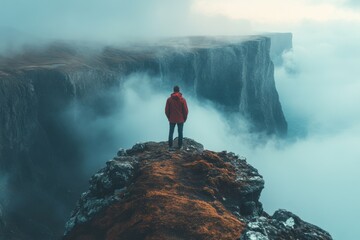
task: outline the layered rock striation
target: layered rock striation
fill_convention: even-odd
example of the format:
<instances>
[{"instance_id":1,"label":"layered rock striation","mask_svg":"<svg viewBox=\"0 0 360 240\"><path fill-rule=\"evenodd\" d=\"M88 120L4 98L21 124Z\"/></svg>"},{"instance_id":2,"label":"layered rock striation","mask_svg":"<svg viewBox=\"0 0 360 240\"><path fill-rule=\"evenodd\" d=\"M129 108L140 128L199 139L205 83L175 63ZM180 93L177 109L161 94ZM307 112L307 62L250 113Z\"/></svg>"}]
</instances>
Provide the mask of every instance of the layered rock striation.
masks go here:
<instances>
[{"instance_id":1,"label":"layered rock striation","mask_svg":"<svg viewBox=\"0 0 360 240\"><path fill-rule=\"evenodd\" d=\"M257 170L247 163L245 159L241 159L232 153L204 150L202 145L190 139L185 139L184 150L173 152L168 151L166 142L149 142L135 145L132 149L119 151L116 157L106 163L106 167L102 169L91 178L89 190L82 195L66 226L64 240L137 239L211 239L251 240L256 239L266 240L277 239L289 240L332 239L326 231L303 221L297 216L285 210L277 210L273 216L269 216L263 209L259 199L261 192L264 187L264 180Z\"/></svg>"}]
</instances>

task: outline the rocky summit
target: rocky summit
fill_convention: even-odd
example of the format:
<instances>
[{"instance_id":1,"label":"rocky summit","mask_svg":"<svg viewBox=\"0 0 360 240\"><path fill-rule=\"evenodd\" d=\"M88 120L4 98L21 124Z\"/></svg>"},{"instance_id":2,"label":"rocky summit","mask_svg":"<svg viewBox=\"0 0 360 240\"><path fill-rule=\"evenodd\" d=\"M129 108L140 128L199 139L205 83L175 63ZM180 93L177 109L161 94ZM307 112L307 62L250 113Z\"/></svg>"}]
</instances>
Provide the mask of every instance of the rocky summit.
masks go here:
<instances>
[{"instance_id":1,"label":"rocky summit","mask_svg":"<svg viewBox=\"0 0 360 240\"><path fill-rule=\"evenodd\" d=\"M83 193L66 225L64 240L104 240L127 239L136 240L147 239L166 240L177 239L268 240L272 239L281 240L288 240L333 239L327 232L313 225L303 221L296 215L285 210L278 210L271 216L264 211L259 200L261 192L264 187L264 180L255 168L233 153L204 150L202 145L190 139L184 139L184 149L169 152L166 142L149 142L134 145L131 149L120 149L115 157L106 163L105 167L90 178L90 186L88 191Z\"/></svg>"}]
</instances>

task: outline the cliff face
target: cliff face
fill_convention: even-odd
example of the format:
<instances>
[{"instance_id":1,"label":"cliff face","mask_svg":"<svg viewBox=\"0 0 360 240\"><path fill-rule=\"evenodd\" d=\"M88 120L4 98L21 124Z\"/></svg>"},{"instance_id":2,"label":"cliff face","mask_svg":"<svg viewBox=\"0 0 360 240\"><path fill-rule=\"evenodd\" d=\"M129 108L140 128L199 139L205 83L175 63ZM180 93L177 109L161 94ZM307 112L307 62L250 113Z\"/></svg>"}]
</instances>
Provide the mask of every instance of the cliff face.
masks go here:
<instances>
[{"instance_id":1,"label":"cliff face","mask_svg":"<svg viewBox=\"0 0 360 240\"><path fill-rule=\"evenodd\" d=\"M127 150L120 150L115 158L107 162L107 166L91 177L89 190L82 195L66 226L64 240L85 239L89 240L104 239L207 239L235 239L246 240L259 239L296 240L307 239L332 239L328 233L321 229L303 221L295 215L285 210L278 210L272 217L263 211L262 205L259 201L260 193L264 186L264 180L257 170L248 164L245 159L240 159L232 153L224 152L214 152L203 149L202 145L190 139L184 139L184 150L173 152L168 151L166 142L150 142L136 145L132 148Z\"/></svg>"},{"instance_id":2,"label":"cliff face","mask_svg":"<svg viewBox=\"0 0 360 240\"><path fill-rule=\"evenodd\" d=\"M241 114L253 125L253 131L282 135L286 133L287 124L283 115L274 82L272 62L269 55L270 38L260 37L222 39L218 38L200 38L170 39L164 42L147 46L133 46L126 48L105 48L101 51L90 54L83 50L62 44L54 44L43 50L31 50L10 58L0 58L0 174L8 174L8 188L14 190L9 192L8 199L26 199L26 201L13 201L13 209L22 209L21 212L9 212L8 216L14 216L14 220L27 235L33 235L35 239L54 239L57 233L61 231L64 216L59 212L53 212L57 208L68 209L84 185L84 178L77 173L82 171L81 162L86 160L83 155L81 139L74 135L72 127L83 123L79 121L75 111L68 113L69 109L76 109L76 103L91 110L93 116L108 116L114 112L113 96L108 94L110 89L119 88L126 77L134 73L145 73L157 80L160 88L171 89L173 84L179 84L186 93L192 94L198 98L211 100L228 111ZM41 206L41 209L29 207L34 205ZM51 230L43 227L44 222Z\"/></svg>"},{"instance_id":3,"label":"cliff face","mask_svg":"<svg viewBox=\"0 0 360 240\"><path fill-rule=\"evenodd\" d=\"M208 99L220 105L231 112L238 112L248 119L253 126L252 130L280 135L286 134L287 125L275 86L273 73L274 69L269 53L270 49L270 39L265 37L254 37L249 39L223 40L200 38L171 42L164 46L157 46L145 47L124 50L120 49L106 48L100 55L84 56L68 47L55 45L42 52L29 52L11 59L0 59L0 87L1 97L0 108L1 112L0 155L4 159L17 159L18 155L30 151L33 139L48 138L52 148L60 147L59 140L67 136L57 136L64 134L64 123L60 122L59 117L67 107L75 101L79 101L100 114L110 106L106 101L112 102L105 94L110 88L118 86L127 75L137 72L147 73L160 79L162 87L170 88L173 84L180 84L185 90L201 99ZM39 145L44 142L39 139ZM58 152L68 152L62 149ZM106 111L111 112L111 108Z\"/></svg>"},{"instance_id":4,"label":"cliff face","mask_svg":"<svg viewBox=\"0 0 360 240\"><path fill-rule=\"evenodd\" d=\"M160 77L163 85L170 88L174 83L178 83L188 92L193 93L200 99L208 99L229 111L239 113L253 125L253 131L264 132L268 134L285 135L287 131L287 125L275 86L274 75L274 67L270 57L271 40L267 37L258 36L244 39L234 38L226 39L191 38L186 40L182 39L170 41L171 46L165 47L156 47L147 53L148 60L140 59L139 55L131 59L130 65L138 67L134 71L147 72ZM114 71L129 69L129 59L118 66L119 59L123 59L125 53L108 49L104 56ZM131 62L137 62L136 66Z\"/></svg>"}]
</instances>

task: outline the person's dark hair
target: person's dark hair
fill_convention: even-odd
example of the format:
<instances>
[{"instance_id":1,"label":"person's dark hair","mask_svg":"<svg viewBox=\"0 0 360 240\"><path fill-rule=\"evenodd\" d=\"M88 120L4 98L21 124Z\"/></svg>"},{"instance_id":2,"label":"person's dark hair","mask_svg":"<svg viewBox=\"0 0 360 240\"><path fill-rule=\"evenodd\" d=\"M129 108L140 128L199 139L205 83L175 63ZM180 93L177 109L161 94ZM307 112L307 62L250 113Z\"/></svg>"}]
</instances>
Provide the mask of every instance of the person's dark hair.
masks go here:
<instances>
[{"instance_id":1,"label":"person's dark hair","mask_svg":"<svg viewBox=\"0 0 360 240\"><path fill-rule=\"evenodd\" d=\"M174 86L173 90L175 91L173 92L179 92L180 90L179 86Z\"/></svg>"}]
</instances>

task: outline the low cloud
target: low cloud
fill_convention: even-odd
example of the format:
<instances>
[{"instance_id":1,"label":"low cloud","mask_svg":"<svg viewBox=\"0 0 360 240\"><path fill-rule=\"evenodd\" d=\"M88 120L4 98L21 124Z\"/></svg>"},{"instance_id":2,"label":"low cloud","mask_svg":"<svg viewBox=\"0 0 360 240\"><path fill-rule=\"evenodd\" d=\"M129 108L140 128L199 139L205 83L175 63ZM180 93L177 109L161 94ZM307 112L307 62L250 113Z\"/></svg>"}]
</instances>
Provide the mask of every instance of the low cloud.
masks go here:
<instances>
[{"instance_id":1,"label":"low cloud","mask_svg":"<svg viewBox=\"0 0 360 240\"><path fill-rule=\"evenodd\" d=\"M251 164L257 168L264 177L266 186L261 198L265 210L271 213L280 207L294 212L304 219L329 231L335 239L353 239L355 233L348 229L356 229L357 217L354 213L359 212L360 193L354 183L360 182L360 178L356 171L359 167L360 151L357 145L360 141L360 113L356 108L360 103L360 85L358 79L360 71L356 64L360 61L360 54L357 41L359 37L355 30L356 24L350 26L343 22L335 22L324 24L307 22L294 30L294 50L283 55L285 62L283 67L276 69L276 82L283 108L289 124L289 137L285 139L269 139L258 144L254 144L260 137L248 134L245 122L238 118L225 115L210 103L200 102L183 91L189 106L189 117L184 128L184 136L193 138L205 145L205 148L218 151L227 150L246 157ZM89 152L93 163L87 162L89 169L95 169L95 165L102 166L106 160L114 155L118 147L130 148L135 142L153 141L167 141L168 125L164 112L165 102L171 91L158 86L159 79L150 79L145 75L134 75L128 79L116 94L120 106L118 112L111 116L91 119L85 129L92 129L94 142L104 136L108 136L102 156L101 151Z\"/></svg>"},{"instance_id":2,"label":"low cloud","mask_svg":"<svg viewBox=\"0 0 360 240\"><path fill-rule=\"evenodd\" d=\"M360 84L359 80L360 71L356 63L360 62L359 40L360 36L356 30L360 24L345 22L332 22L325 24L308 22L294 30L294 51L284 54L285 66L276 70L276 82L285 114L289 122L289 131L297 137L290 142L281 143L269 142L265 147L251 150L248 158L251 162L265 177L266 188L263 193L262 198L265 209L271 212L279 208L285 208L292 211L310 222L318 225L329 231L335 239L352 239L358 234L349 229L356 229L357 218L355 213L359 211L360 192L353 183L360 182L360 178L356 171L360 166L360 151L358 147L360 140L360 112L356 110L360 102Z\"/></svg>"},{"instance_id":3,"label":"low cloud","mask_svg":"<svg viewBox=\"0 0 360 240\"><path fill-rule=\"evenodd\" d=\"M116 106L110 114L102 115L98 115L91 112L84 106L78 104L67 111L67 115L71 117L75 114L78 118L76 122L82 122L80 126L76 124L73 128L75 133L77 133L82 140L86 158L85 167L92 174L103 166L104 162L114 156L117 148L131 148L136 142L155 141L167 141L169 124L165 114L165 106L166 100L172 92L171 88L167 89L159 83L160 79L152 78L145 74L134 74L128 78L117 88L112 90L105 95L111 96L112 105ZM220 151L226 149L229 142L234 138L239 142L239 138L234 134L240 134L241 138L241 142L254 142L254 137L248 131L248 125L246 121L240 118L235 114L231 118L215 108L213 103L204 101L199 101L192 95L188 94L185 89L183 93L188 103L189 109L189 117L184 126L184 135L194 139L204 144L206 148Z\"/></svg>"},{"instance_id":4,"label":"low cloud","mask_svg":"<svg viewBox=\"0 0 360 240\"><path fill-rule=\"evenodd\" d=\"M192 9L195 0L185 0L181 1L171 0L150 0L145 2L140 0L102 1L88 1L84 0L72 1L68 0L56 1L35 0L31 1L21 0L3 0L0 9L0 52L11 53L25 44L43 44L47 42L60 40L90 42L105 44L115 44L167 37L195 35L241 35L250 33L251 29L250 23L245 20L231 20L225 16L206 16Z\"/></svg>"}]
</instances>

